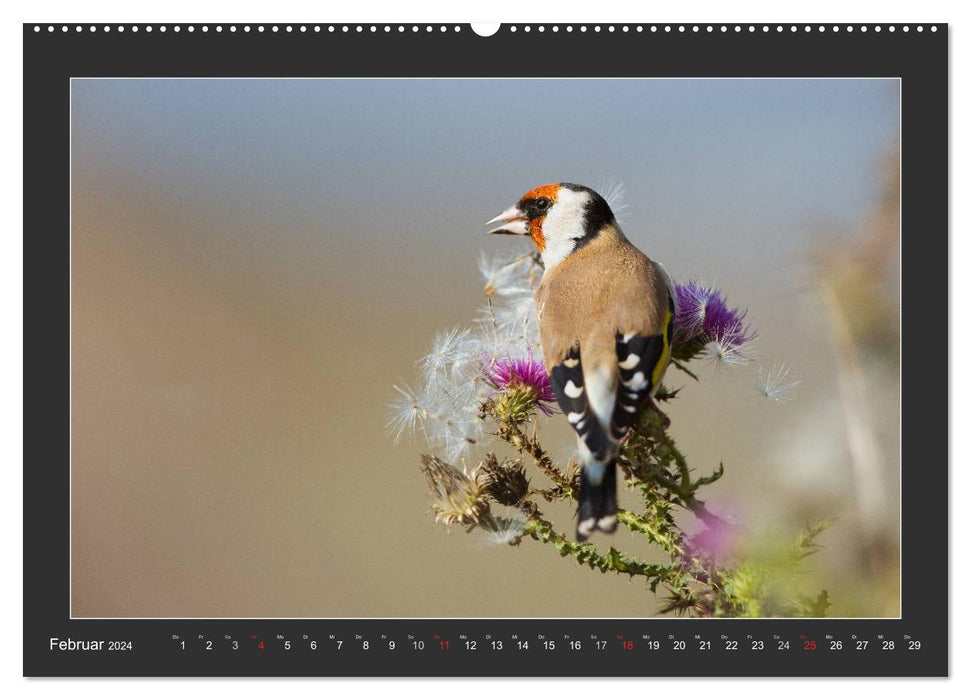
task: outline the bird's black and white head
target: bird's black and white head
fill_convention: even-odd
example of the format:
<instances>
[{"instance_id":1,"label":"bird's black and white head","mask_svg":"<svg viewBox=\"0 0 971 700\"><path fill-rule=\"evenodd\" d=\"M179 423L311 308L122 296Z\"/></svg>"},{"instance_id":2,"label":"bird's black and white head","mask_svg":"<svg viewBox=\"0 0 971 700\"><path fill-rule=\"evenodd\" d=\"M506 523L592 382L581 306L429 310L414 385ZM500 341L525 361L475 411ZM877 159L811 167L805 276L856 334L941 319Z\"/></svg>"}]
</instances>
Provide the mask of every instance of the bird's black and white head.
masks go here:
<instances>
[{"instance_id":1,"label":"bird's black and white head","mask_svg":"<svg viewBox=\"0 0 971 700\"><path fill-rule=\"evenodd\" d=\"M585 186L567 183L557 183L544 185L530 190L514 205L487 223L500 225L488 232L494 234L530 235L541 254L545 268L550 270L575 251L594 240L607 226L616 228L616 222L613 212L605 199L595 191Z\"/></svg>"}]
</instances>

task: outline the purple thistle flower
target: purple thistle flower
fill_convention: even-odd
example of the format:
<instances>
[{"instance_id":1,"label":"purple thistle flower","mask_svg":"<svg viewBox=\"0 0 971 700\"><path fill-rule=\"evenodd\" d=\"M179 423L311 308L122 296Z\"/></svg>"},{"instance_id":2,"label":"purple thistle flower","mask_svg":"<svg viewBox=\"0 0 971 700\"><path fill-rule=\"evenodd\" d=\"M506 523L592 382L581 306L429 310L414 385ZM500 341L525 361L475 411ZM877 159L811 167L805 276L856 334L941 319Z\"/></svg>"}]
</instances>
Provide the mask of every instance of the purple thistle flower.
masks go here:
<instances>
[{"instance_id":1,"label":"purple thistle flower","mask_svg":"<svg viewBox=\"0 0 971 700\"><path fill-rule=\"evenodd\" d=\"M712 354L725 358L734 356L740 347L754 338L755 334L744 320L748 311L729 307L720 292L715 288L693 281L676 285L678 308L674 321L674 335L672 342L674 346L681 346L676 353L684 359L690 359L707 346L714 343L717 347Z\"/></svg>"},{"instance_id":2,"label":"purple thistle flower","mask_svg":"<svg viewBox=\"0 0 971 700\"><path fill-rule=\"evenodd\" d=\"M509 357L498 359L483 357L487 380L500 392L524 392L532 401L538 409L548 416L554 413L553 405L556 400L549 376L542 361L534 359L532 350L528 348L526 357L513 358Z\"/></svg>"},{"instance_id":3,"label":"purple thistle flower","mask_svg":"<svg viewBox=\"0 0 971 700\"><path fill-rule=\"evenodd\" d=\"M714 518L713 522L709 523L705 528L689 539L689 550L695 555L722 561L730 557L739 549L741 536L740 528L736 525L720 518Z\"/></svg>"}]
</instances>

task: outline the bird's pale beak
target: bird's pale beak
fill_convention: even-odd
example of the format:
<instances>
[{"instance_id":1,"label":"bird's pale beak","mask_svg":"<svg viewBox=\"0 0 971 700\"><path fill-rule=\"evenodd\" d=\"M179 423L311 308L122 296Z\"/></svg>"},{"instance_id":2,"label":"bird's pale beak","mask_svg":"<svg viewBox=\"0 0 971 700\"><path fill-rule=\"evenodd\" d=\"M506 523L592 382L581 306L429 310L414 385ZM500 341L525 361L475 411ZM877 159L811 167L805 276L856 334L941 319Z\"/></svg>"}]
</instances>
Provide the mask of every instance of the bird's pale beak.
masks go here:
<instances>
[{"instance_id":1,"label":"bird's pale beak","mask_svg":"<svg viewBox=\"0 0 971 700\"><path fill-rule=\"evenodd\" d=\"M524 212L514 205L486 223L487 226L499 222L503 224L487 232L490 234L529 235L529 230L528 221Z\"/></svg>"}]
</instances>

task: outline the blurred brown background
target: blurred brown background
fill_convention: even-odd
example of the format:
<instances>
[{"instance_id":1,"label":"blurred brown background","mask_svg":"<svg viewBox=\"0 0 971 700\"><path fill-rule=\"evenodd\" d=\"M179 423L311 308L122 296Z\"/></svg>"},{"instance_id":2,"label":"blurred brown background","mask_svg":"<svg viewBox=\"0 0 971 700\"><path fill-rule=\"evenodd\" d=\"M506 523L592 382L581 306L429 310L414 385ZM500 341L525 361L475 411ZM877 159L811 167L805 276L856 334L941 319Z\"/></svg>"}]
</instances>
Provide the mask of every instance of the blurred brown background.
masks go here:
<instances>
[{"instance_id":1,"label":"blurred brown background","mask_svg":"<svg viewBox=\"0 0 971 700\"><path fill-rule=\"evenodd\" d=\"M707 470L723 460L727 475L706 492L710 508L736 520L753 543L793 538L803 524L827 515L838 518L804 571L807 594L827 587L837 616L898 616L899 443L897 81L178 81L72 81L72 613L81 617L540 617L651 616L659 605L642 583L583 570L534 542L506 548L434 525L418 463L419 443L393 446L383 430L393 383L409 379L437 329L470 321L481 298L477 251L516 244L484 237L482 224L532 186L559 179L597 186L605 177L624 181L628 195L622 222L629 237L679 279L705 278L751 312L761 356L789 363L800 384L792 401L773 403L755 391L752 368L706 368L701 385L670 375L684 390L671 411L674 434L694 465ZM620 531L610 543L650 556L651 551ZM554 416L562 456L569 457L574 443ZM502 107L528 97L537 109L526 115ZM570 511L550 513L569 531Z\"/></svg>"}]
</instances>

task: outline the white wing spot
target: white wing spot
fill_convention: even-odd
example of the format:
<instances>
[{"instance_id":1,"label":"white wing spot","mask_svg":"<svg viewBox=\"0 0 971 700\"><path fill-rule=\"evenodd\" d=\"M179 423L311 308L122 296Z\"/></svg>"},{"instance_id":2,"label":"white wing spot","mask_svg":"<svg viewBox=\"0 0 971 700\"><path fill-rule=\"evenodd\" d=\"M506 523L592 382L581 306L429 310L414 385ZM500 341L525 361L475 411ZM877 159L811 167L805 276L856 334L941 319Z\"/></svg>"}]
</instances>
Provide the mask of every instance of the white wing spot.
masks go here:
<instances>
[{"instance_id":1,"label":"white wing spot","mask_svg":"<svg viewBox=\"0 0 971 700\"><path fill-rule=\"evenodd\" d=\"M583 413L570 412L567 417L569 422L572 424L576 424L583 418Z\"/></svg>"},{"instance_id":2,"label":"white wing spot","mask_svg":"<svg viewBox=\"0 0 971 700\"><path fill-rule=\"evenodd\" d=\"M580 362L578 359L573 358L569 358L564 360L562 364L566 367L571 369L577 367Z\"/></svg>"},{"instance_id":3,"label":"white wing spot","mask_svg":"<svg viewBox=\"0 0 971 700\"><path fill-rule=\"evenodd\" d=\"M636 334L632 333L628 333L623 336L622 342L626 343L630 341L634 336Z\"/></svg>"},{"instance_id":4,"label":"white wing spot","mask_svg":"<svg viewBox=\"0 0 971 700\"><path fill-rule=\"evenodd\" d=\"M631 352L623 362L619 363L619 368L626 370L634 369L640 361L640 356Z\"/></svg>"},{"instance_id":5,"label":"white wing spot","mask_svg":"<svg viewBox=\"0 0 971 700\"><path fill-rule=\"evenodd\" d=\"M625 411L632 414L637 412L637 408L635 406L631 406L624 404L622 406Z\"/></svg>"},{"instance_id":6,"label":"white wing spot","mask_svg":"<svg viewBox=\"0 0 971 700\"><path fill-rule=\"evenodd\" d=\"M638 372L628 381L623 383L625 387L634 391L640 391L647 387L647 381L643 372Z\"/></svg>"},{"instance_id":7,"label":"white wing spot","mask_svg":"<svg viewBox=\"0 0 971 700\"><path fill-rule=\"evenodd\" d=\"M571 398L577 398L582 395L584 390L582 386L577 387L572 380L567 382L564 388L564 392Z\"/></svg>"}]
</instances>

